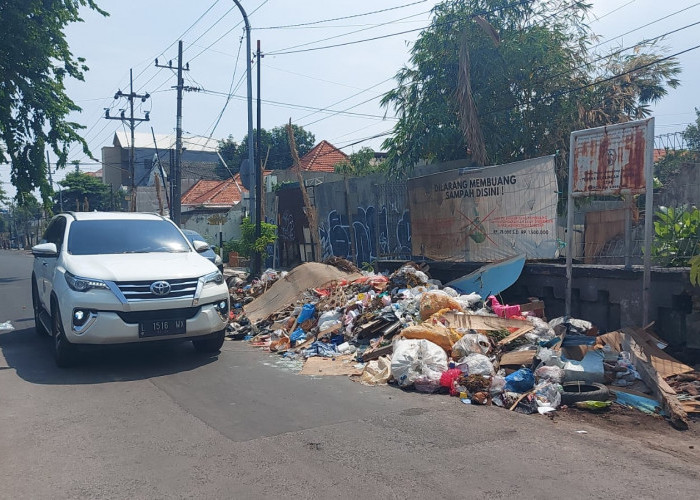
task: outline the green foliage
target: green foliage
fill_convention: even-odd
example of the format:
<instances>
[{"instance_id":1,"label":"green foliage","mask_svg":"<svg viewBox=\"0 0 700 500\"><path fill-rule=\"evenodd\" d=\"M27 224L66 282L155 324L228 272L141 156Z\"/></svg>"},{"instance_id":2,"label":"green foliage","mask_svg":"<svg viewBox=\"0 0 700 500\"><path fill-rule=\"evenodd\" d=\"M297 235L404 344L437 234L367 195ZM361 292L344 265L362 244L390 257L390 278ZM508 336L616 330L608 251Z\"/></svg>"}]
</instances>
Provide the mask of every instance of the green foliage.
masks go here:
<instances>
[{"instance_id":1,"label":"green foliage","mask_svg":"<svg viewBox=\"0 0 700 500\"><path fill-rule=\"evenodd\" d=\"M285 124L274 128L269 131L261 128L261 141L260 154L267 170L280 170L290 168L293 162L290 151ZM239 172L242 161L248 157L247 133L242 141L238 142L231 136L219 143L219 151L234 175ZM294 135L300 158L313 148L315 140L315 136L297 125L293 125ZM222 175L227 176L231 175L222 167ZM257 128L253 133L254 142L257 139Z\"/></svg>"},{"instance_id":2,"label":"green foliage","mask_svg":"<svg viewBox=\"0 0 700 500\"><path fill-rule=\"evenodd\" d=\"M409 172L419 160L437 162L469 158L476 145L467 143L460 127L460 108L458 94L460 47L465 45L469 53L469 80L486 151L487 164L500 164L559 152L565 159L571 130L640 118L649 114L648 104L655 102L679 82L675 77L680 70L675 58L643 69L643 66L659 56L643 48L630 55L614 52L603 57L588 51L595 37L585 22L591 6L587 2L566 0L534 0L530 2L505 2L501 0L446 0L434 7L432 24L422 32L411 51L410 65L403 68L396 75L398 86L383 97L382 104L395 109L399 118L391 136L382 144L388 153L387 160L392 173L398 175ZM639 68L622 78L604 82L610 76Z\"/></svg>"},{"instance_id":3,"label":"green foliage","mask_svg":"<svg viewBox=\"0 0 700 500\"><path fill-rule=\"evenodd\" d=\"M8 201L7 194L2 185L2 181L0 181L0 205L3 205L7 203Z\"/></svg>"},{"instance_id":4,"label":"green foliage","mask_svg":"<svg viewBox=\"0 0 700 500\"><path fill-rule=\"evenodd\" d=\"M689 263L690 267L690 280L692 284L696 286L700 286L700 254L690 259Z\"/></svg>"},{"instance_id":5,"label":"green foliage","mask_svg":"<svg viewBox=\"0 0 700 500\"><path fill-rule=\"evenodd\" d=\"M109 211L119 209L123 195L120 190L116 193L111 193L110 188L99 179L82 172L70 172L59 184L63 187L61 195L63 200L64 210L76 210L76 201L80 207L80 211L91 211L95 210L102 211ZM54 195L54 210L59 212L59 194ZM87 198L87 206L84 204Z\"/></svg>"},{"instance_id":6,"label":"green foliage","mask_svg":"<svg viewBox=\"0 0 700 500\"><path fill-rule=\"evenodd\" d=\"M66 120L67 114L81 109L65 94L65 82L67 78L82 80L87 69L84 58L76 57L70 52L64 31L69 24L82 21L79 11L85 6L106 15L92 0L25 0L9 2L5 0L0 7L0 23L4 28L0 43L0 137L0 162L11 164L11 182L18 189L17 201L21 204L21 194L39 189L45 206L49 208L52 191L47 179L47 165L45 159L45 148L50 147L56 155L58 168L65 166L70 145L76 143L81 145L84 153L90 155L87 144L79 134L83 126Z\"/></svg>"},{"instance_id":7,"label":"green foliage","mask_svg":"<svg viewBox=\"0 0 700 500\"><path fill-rule=\"evenodd\" d=\"M377 173L385 172L387 165L385 162L376 162L375 153L371 148L363 147L358 152L351 154L347 160L338 163L333 167L336 173L354 176L362 176Z\"/></svg>"},{"instance_id":8,"label":"green foliage","mask_svg":"<svg viewBox=\"0 0 700 500\"><path fill-rule=\"evenodd\" d=\"M695 108L696 118L695 123L688 125L688 126L683 133L683 137L687 143L688 149L696 153L700 152L700 109Z\"/></svg>"},{"instance_id":9,"label":"green foliage","mask_svg":"<svg viewBox=\"0 0 700 500\"><path fill-rule=\"evenodd\" d=\"M242 237L240 240L231 240L224 244L224 250L227 256L229 251L235 251L241 256L250 258L256 252L260 252L263 260L267 258L267 247L277 239L276 232L277 227L273 224L261 222L261 236L255 241L255 224L251 221L250 217L245 217L241 223Z\"/></svg>"},{"instance_id":10,"label":"green foliage","mask_svg":"<svg viewBox=\"0 0 700 500\"><path fill-rule=\"evenodd\" d=\"M675 267L688 266L691 258L700 252L700 210L696 207L691 207L685 205L678 207L660 207L655 214L657 219L654 223L655 237L652 248L652 255L664 265Z\"/></svg>"}]
</instances>

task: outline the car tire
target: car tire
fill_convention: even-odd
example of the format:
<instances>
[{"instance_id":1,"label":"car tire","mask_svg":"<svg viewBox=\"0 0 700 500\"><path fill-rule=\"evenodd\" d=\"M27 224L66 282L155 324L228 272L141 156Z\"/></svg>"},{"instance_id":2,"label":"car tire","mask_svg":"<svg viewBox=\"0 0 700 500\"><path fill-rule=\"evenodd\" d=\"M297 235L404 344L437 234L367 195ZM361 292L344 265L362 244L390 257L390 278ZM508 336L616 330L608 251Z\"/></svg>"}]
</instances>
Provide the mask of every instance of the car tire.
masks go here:
<instances>
[{"instance_id":1,"label":"car tire","mask_svg":"<svg viewBox=\"0 0 700 500\"><path fill-rule=\"evenodd\" d=\"M75 365L77 359L77 355L75 346L69 342L65 335L60 315L60 312L56 304L52 312L52 334L54 342L54 357L56 364L59 368L67 368Z\"/></svg>"},{"instance_id":2,"label":"car tire","mask_svg":"<svg viewBox=\"0 0 700 500\"><path fill-rule=\"evenodd\" d=\"M562 384L563 391L561 397L561 404L569 406L582 401L607 401L609 398L609 391L606 386L598 383L578 382L567 382Z\"/></svg>"},{"instance_id":3,"label":"car tire","mask_svg":"<svg viewBox=\"0 0 700 500\"><path fill-rule=\"evenodd\" d=\"M32 301L34 317L35 327L35 332L39 335L44 336L48 336L50 332L46 329L44 325L40 319L41 307L40 302L38 296L38 288L35 279L32 279Z\"/></svg>"},{"instance_id":4,"label":"car tire","mask_svg":"<svg viewBox=\"0 0 700 500\"><path fill-rule=\"evenodd\" d=\"M216 353L220 351L225 339L225 329L216 333L214 337L206 339L192 341L194 347L197 352L202 353Z\"/></svg>"}]
</instances>

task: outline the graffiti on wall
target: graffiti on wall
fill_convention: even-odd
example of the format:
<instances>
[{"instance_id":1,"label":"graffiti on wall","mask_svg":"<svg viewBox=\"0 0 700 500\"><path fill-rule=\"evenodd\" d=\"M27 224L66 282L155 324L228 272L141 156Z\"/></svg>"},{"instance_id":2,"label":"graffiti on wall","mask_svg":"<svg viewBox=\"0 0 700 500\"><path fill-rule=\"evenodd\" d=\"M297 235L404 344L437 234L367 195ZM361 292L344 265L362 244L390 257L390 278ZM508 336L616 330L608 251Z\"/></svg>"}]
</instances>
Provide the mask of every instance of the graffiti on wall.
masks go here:
<instances>
[{"instance_id":1,"label":"graffiti on wall","mask_svg":"<svg viewBox=\"0 0 700 500\"><path fill-rule=\"evenodd\" d=\"M324 259L332 256L343 257L360 265L373 262L380 257L411 257L411 231L409 211L400 212L394 208L389 209L384 205L377 211L375 207L370 205L366 207L358 207L352 218L352 228L349 222L347 216L340 214L335 210L330 211L319 227ZM353 252L353 239L355 248Z\"/></svg>"}]
</instances>

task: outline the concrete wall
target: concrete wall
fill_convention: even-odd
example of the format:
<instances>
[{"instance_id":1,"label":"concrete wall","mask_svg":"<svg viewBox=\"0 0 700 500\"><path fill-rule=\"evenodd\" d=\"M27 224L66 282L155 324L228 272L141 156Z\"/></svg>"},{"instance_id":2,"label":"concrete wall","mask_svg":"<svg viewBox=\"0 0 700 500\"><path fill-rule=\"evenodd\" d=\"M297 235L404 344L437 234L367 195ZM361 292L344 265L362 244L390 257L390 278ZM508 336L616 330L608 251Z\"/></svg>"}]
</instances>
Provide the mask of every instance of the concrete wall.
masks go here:
<instances>
[{"instance_id":1,"label":"concrete wall","mask_svg":"<svg viewBox=\"0 0 700 500\"><path fill-rule=\"evenodd\" d=\"M182 225L184 229L194 230L200 234L212 245L219 246L219 225L209 225L208 220L213 214L222 214L227 218L227 222L222 225L223 240L225 242L232 239L241 239L242 208L239 204L229 210L214 211L212 210L197 210L187 211L182 213Z\"/></svg>"}]
</instances>

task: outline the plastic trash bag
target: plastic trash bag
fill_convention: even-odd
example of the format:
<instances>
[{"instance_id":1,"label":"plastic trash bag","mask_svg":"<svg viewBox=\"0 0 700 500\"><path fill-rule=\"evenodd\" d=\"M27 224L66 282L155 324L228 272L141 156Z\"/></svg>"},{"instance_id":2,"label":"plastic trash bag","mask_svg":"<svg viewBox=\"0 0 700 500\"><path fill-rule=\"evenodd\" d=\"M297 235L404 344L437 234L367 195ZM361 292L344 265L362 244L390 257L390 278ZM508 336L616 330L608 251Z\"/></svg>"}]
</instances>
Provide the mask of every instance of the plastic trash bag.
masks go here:
<instances>
[{"instance_id":1,"label":"plastic trash bag","mask_svg":"<svg viewBox=\"0 0 700 500\"><path fill-rule=\"evenodd\" d=\"M420 300L420 311L421 319L425 320L429 318L437 312L443 309L448 309L452 310L463 311L462 307L457 300L441 290L427 291L423 294Z\"/></svg>"},{"instance_id":2,"label":"plastic trash bag","mask_svg":"<svg viewBox=\"0 0 700 500\"><path fill-rule=\"evenodd\" d=\"M342 312L333 310L325 312L319 317L318 322L318 328L320 332L322 332L338 325L342 325Z\"/></svg>"},{"instance_id":3,"label":"plastic trash bag","mask_svg":"<svg viewBox=\"0 0 700 500\"><path fill-rule=\"evenodd\" d=\"M448 388L451 396L455 396L459 394L459 391L456 390L456 386L455 382L462 376L461 370L454 368L456 369L449 369L442 373L440 380L440 386Z\"/></svg>"},{"instance_id":4,"label":"plastic trash bag","mask_svg":"<svg viewBox=\"0 0 700 500\"><path fill-rule=\"evenodd\" d=\"M538 317L530 316L526 318L534 327L534 329L524 335L528 340L535 343L551 339L556 336L554 329L545 321Z\"/></svg>"},{"instance_id":5,"label":"plastic trash bag","mask_svg":"<svg viewBox=\"0 0 700 500\"><path fill-rule=\"evenodd\" d=\"M471 375L480 375L489 377L494 375L495 371L493 365L486 355L475 353L471 353L458 361L457 367L464 373Z\"/></svg>"},{"instance_id":6,"label":"plastic trash bag","mask_svg":"<svg viewBox=\"0 0 700 500\"><path fill-rule=\"evenodd\" d=\"M441 347L425 339L399 339L394 345L394 350L391 362L391 373L401 387L407 387L413 384L417 380L423 385L430 381L434 381L439 385L441 374L447 370L447 355Z\"/></svg>"},{"instance_id":7,"label":"plastic trash bag","mask_svg":"<svg viewBox=\"0 0 700 500\"><path fill-rule=\"evenodd\" d=\"M454 298L460 306L465 310L470 309L474 306L482 301L482 298L478 293L474 292L466 295L460 295Z\"/></svg>"},{"instance_id":8,"label":"plastic trash bag","mask_svg":"<svg viewBox=\"0 0 700 500\"><path fill-rule=\"evenodd\" d=\"M401 331L400 336L407 339L424 339L436 344L446 351L451 350L454 344L460 339L460 335L454 331L437 322L433 324L426 322L421 324L407 327Z\"/></svg>"},{"instance_id":9,"label":"plastic trash bag","mask_svg":"<svg viewBox=\"0 0 700 500\"><path fill-rule=\"evenodd\" d=\"M292 333L289 338L292 346L296 344L298 342L303 342L306 338L306 334L300 327L293 332Z\"/></svg>"},{"instance_id":10,"label":"plastic trash bag","mask_svg":"<svg viewBox=\"0 0 700 500\"><path fill-rule=\"evenodd\" d=\"M316 308L314 304L305 304L302 308L297 319L297 323L300 324L307 320L312 318L315 312Z\"/></svg>"},{"instance_id":11,"label":"plastic trash bag","mask_svg":"<svg viewBox=\"0 0 700 500\"><path fill-rule=\"evenodd\" d=\"M562 382L564 375L564 370L557 366L548 366L544 365L536 369L534 373L535 376L539 382L543 381L547 381L559 384Z\"/></svg>"},{"instance_id":12,"label":"plastic trash bag","mask_svg":"<svg viewBox=\"0 0 700 500\"><path fill-rule=\"evenodd\" d=\"M534 387L535 381L534 376L531 370L527 368L522 368L505 377L506 382L505 387L506 391L521 393L525 393Z\"/></svg>"},{"instance_id":13,"label":"plastic trash bag","mask_svg":"<svg viewBox=\"0 0 700 500\"><path fill-rule=\"evenodd\" d=\"M452 346L452 356L456 359L460 359L467 356L472 353L484 354L488 354L491 349L491 345L488 338L485 335L476 333L467 333Z\"/></svg>"},{"instance_id":14,"label":"plastic trash bag","mask_svg":"<svg viewBox=\"0 0 700 500\"><path fill-rule=\"evenodd\" d=\"M382 356L377 359L371 361L366 365L360 378L360 382L364 385L380 385L387 384L391 377L391 358L387 356Z\"/></svg>"},{"instance_id":15,"label":"plastic trash bag","mask_svg":"<svg viewBox=\"0 0 700 500\"><path fill-rule=\"evenodd\" d=\"M548 382L542 382L535 387L535 396L538 407L547 407L555 409L559 407L561 403L561 395L562 389L559 384Z\"/></svg>"}]
</instances>

